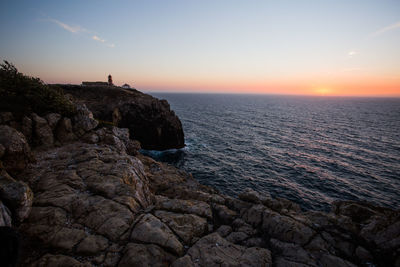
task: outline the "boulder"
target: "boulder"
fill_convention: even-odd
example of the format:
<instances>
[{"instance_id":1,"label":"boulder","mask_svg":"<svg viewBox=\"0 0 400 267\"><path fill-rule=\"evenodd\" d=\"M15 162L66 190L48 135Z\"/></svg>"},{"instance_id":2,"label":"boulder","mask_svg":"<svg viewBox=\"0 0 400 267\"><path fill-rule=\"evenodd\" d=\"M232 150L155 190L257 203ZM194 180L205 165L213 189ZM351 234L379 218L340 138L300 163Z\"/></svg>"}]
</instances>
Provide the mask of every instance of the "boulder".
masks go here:
<instances>
[{"instance_id":1,"label":"boulder","mask_svg":"<svg viewBox=\"0 0 400 267\"><path fill-rule=\"evenodd\" d=\"M29 143L32 143L33 125L32 119L26 116L24 116L21 123L21 132L22 132Z\"/></svg>"},{"instance_id":2,"label":"boulder","mask_svg":"<svg viewBox=\"0 0 400 267\"><path fill-rule=\"evenodd\" d=\"M11 214L8 208L3 204L1 200L0 201L0 227L5 227L3 226L11 227L12 220L11 219Z\"/></svg>"},{"instance_id":3,"label":"boulder","mask_svg":"<svg viewBox=\"0 0 400 267\"><path fill-rule=\"evenodd\" d=\"M10 209L17 223L22 222L29 214L32 206L33 198L33 194L31 190L27 184L21 181L16 181L3 169L0 173L0 197L7 205Z\"/></svg>"},{"instance_id":4,"label":"boulder","mask_svg":"<svg viewBox=\"0 0 400 267\"><path fill-rule=\"evenodd\" d=\"M246 188L238 195L239 199L240 199L244 201L249 202L256 204L262 204L266 203L272 199L270 195L266 193L262 194L262 195L258 192L250 188Z\"/></svg>"},{"instance_id":5,"label":"boulder","mask_svg":"<svg viewBox=\"0 0 400 267\"><path fill-rule=\"evenodd\" d=\"M71 120L68 118L65 117L61 119L60 120L56 129L56 132L55 130L57 140L61 142L61 143L65 143L76 139L76 137L74 133L73 133Z\"/></svg>"},{"instance_id":6,"label":"boulder","mask_svg":"<svg viewBox=\"0 0 400 267\"><path fill-rule=\"evenodd\" d=\"M207 220L203 218L193 214L182 214L164 211L157 211L153 214L157 217L163 222L167 224L186 244L190 244L194 243L194 237L200 237L206 233L208 228Z\"/></svg>"},{"instance_id":7,"label":"boulder","mask_svg":"<svg viewBox=\"0 0 400 267\"><path fill-rule=\"evenodd\" d=\"M236 218L238 214L234 211L230 209L224 205L215 204L213 207L217 220L223 224L229 224Z\"/></svg>"},{"instance_id":8,"label":"boulder","mask_svg":"<svg viewBox=\"0 0 400 267\"><path fill-rule=\"evenodd\" d=\"M53 145L54 141L53 132L46 119L43 118L32 112L31 116L33 124L33 135L34 133L33 140L35 144L35 145L49 147Z\"/></svg>"},{"instance_id":9,"label":"boulder","mask_svg":"<svg viewBox=\"0 0 400 267\"><path fill-rule=\"evenodd\" d=\"M56 113L50 113L45 116L45 117L48 123L48 124L52 130L53 131L54 131L58 123L61 118L61 115Z\"/></svg>"},{"instance_id":10,"label":"boulder","mask_svg":"<svg viewBox=\"0 0 400 267\"><path fill-rule=\"evenodd\" d=\"M131 240L138 241L151 244L155 244L160 246L168 250L177 255L181 255L183 252L183 247L171 230L162 222L157 218L151 214L145 214L141 219L135 226L132 232L131 236Z\"/></svg>"},{"instance_id":11,"label":"boulder","mask_svg":"<svg viewBox=\"0 0 400 267\"><path fill-rule=\"evenodd\" d=\"M282 215L276 212L266 209L263 215L262 229L271 236L282 241L303 245L307 243L315 233L315 231L306 225L295 220L290 217Z\"/></svg>"},{"instance_id":12,"label":"boulder","mask_svg":"<svg viewBox=\"0 0 400 267\"><path fill-rule=\"evenodd\" d=\"M83 135L87 132L97 127L98 123L98 121L94 119L93 114L86 106L87 105L79 103L77 104L76 105L76 114L73 119L73 129L74 133L78 136L82 136Z\"/></svg>"},{"instance_id":13,"label":"boulder","mask_svg":"<svg viewBox=\"0 0 400 267\"><path fill-rule=\"evenodd\" d=\"M231 233L232 231L232 227L228 225L223 225L219 227L216 231L221 237L225 237Z\"/></svg>"},{"instance_id":14,"label":"boulder","mask_svg":"<svg viewBox=\"0 0 400 267\"><path fill-rule=\"evenodd\" d=\"M4 148L2 160L6 169L9 173L14 174L24 170L27 165L32 158L30 147L24 135L13 128L9 126L5 125L0 125L0 143Z\"/></svg>"},{"instance_id":15,"label":"boulder","mask_svg":"<svg viewBox=\"0 0 400 267\"><path fill-rule=\"evenodd\" d=\"M226 240L235 244L239 244L243 242L244 241L250 237L245 233L243 232L231 232L226 238Z\"/></svg>"}]
</instances>

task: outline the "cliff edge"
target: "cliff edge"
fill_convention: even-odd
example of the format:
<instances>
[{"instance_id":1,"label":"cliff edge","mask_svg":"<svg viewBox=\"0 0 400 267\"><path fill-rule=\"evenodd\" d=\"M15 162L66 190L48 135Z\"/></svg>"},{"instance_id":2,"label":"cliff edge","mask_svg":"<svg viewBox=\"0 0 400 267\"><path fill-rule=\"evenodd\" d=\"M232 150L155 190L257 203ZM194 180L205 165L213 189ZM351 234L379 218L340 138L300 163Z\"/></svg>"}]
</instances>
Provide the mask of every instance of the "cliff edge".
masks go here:
<instances>
[{"instance_id":1,"label":"cliff edge","mask_svg":"<svg viewBox=\"0 0 400 267\"><path fill-rule=\"evenodd\" d=\"M124 89L120 87L102 86L87 86L57 85L67 94L69 94L86 105L93 113L94 117L104 121L113 122L115 126L129 129L131 138L140 141L142 148L152 150L164 150L174 148L180 148L184 147L184 135L181 122L172 110L166 100L159 100L149 95L140 92L134 89Z\"/></svg>"}]
</instances>

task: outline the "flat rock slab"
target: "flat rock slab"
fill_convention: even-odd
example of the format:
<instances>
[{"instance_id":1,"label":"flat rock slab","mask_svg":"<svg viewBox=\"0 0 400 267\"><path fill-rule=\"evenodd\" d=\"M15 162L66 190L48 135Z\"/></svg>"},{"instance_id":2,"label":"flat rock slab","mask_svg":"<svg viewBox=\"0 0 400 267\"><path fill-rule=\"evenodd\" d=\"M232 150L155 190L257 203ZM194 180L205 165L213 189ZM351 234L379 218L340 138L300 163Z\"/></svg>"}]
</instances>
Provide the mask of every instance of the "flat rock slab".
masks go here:
<instances>
[{"instance_id":1,"label":"flat rock slab","mask_svg":"<svg viewBox=\"0 0 400 267\"><path fill-rule=\"evenodd\" d=\"M173 266L182 266L183 262L189 266L206 266L210 267L215 266L272 266L271 254L268 249L252 247L254 248L248 248L232 244L223 238L217 233L212 233L202 238L193 246L188 250L187 254L190 258L190 259L186 256L179 259L177 261Z\"/></svg>"}]
</instances>

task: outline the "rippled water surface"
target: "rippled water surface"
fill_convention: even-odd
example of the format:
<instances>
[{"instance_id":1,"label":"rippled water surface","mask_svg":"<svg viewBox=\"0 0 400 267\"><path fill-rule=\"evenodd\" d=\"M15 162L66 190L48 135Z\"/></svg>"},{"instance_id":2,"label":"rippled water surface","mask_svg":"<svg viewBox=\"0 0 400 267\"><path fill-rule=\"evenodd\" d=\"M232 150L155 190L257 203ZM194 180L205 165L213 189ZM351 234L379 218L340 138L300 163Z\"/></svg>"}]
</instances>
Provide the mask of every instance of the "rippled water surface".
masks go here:
<instances>
[{"instance_id":1,"label":"rippled water surface","mask_svg":"<svg viewBox=\"0 0 400 267\"><path fill-rule=\"evenodd\" d=\"M329 203L336 199L366 200L377 204L396 208L400 208L400 99L291 97L287 96L244 95L182 94L152 94L159 98L168 100L172 108L182 121L187 145L185 149L152 154L152 156L175 165L189 172L202 183L214 186L224 193L234 196L246 187L250 187L260 192L269 192L271 195L290 199L300 204L305 209L325 210L329 208Z\"/></svg>"}]
</instances>

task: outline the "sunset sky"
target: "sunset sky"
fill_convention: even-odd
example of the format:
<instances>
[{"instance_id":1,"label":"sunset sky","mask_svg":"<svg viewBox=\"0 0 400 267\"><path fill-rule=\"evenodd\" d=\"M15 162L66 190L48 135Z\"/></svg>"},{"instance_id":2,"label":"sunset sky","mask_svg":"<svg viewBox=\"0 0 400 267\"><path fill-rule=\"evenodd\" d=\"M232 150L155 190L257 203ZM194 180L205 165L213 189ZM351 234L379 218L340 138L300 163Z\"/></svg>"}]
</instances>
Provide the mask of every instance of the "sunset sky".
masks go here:
<instances>
[{"instance_id":1,"label":"sunset sky","mask_svg":"<svg viewBox=\"0 0 400 267\"><path fill-rule=\"evenodd\" d=\"M21 72L38 77L48 83L80 83L85 80L91 81L104 80L109 73L113 75L114 81L118 86L127 83L142 91L264 93L287 94L390 96L400 96L400 1L339 0L245 1L224 0L180 1L118 1L89 0L83 1L14 1L2 0L0 4L0 59L12 61Z\"/></svg>"}]
</instances>

